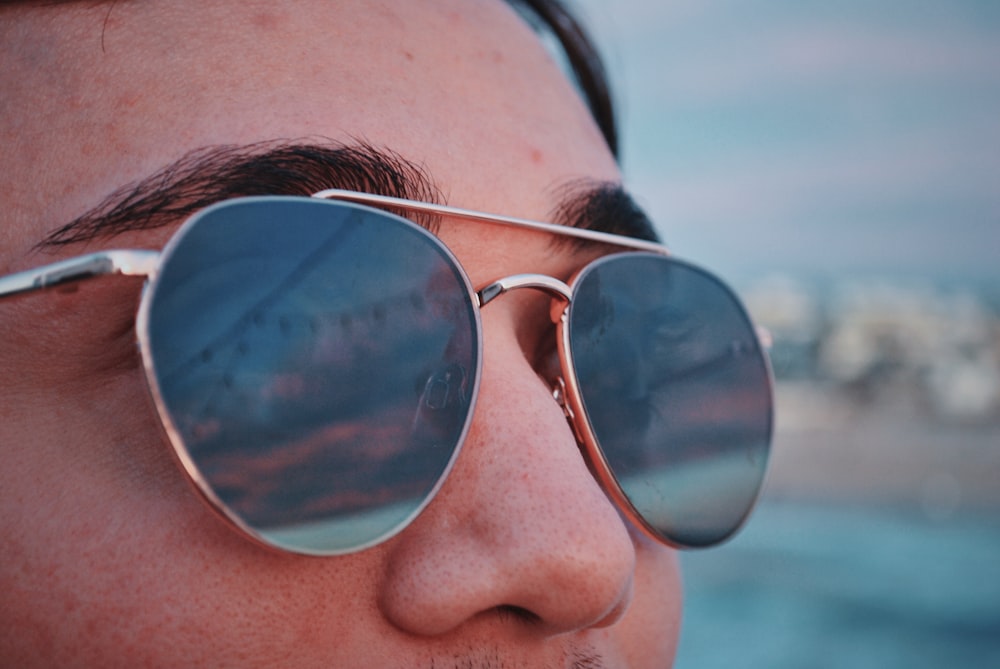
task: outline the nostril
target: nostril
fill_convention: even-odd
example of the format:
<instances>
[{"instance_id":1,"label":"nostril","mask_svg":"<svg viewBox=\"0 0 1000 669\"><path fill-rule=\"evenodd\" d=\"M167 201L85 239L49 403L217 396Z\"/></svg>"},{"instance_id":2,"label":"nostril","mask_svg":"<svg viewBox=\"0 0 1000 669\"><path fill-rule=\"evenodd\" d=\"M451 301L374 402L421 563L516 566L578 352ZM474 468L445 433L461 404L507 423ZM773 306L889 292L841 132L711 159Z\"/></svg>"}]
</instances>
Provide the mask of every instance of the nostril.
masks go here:
<instances>
[{"instance_id":1,"label":"nostril","mask_svg":"<svg viewBox=\"0 0 1000 669\"><path fill-rule=\"evenodd\" d=\"M501 605L494 608L497 617L502 621L513 620L527 624L536 624L542 621L541 617L526 608L514 605Z\"/></svg>"}]
</instances>

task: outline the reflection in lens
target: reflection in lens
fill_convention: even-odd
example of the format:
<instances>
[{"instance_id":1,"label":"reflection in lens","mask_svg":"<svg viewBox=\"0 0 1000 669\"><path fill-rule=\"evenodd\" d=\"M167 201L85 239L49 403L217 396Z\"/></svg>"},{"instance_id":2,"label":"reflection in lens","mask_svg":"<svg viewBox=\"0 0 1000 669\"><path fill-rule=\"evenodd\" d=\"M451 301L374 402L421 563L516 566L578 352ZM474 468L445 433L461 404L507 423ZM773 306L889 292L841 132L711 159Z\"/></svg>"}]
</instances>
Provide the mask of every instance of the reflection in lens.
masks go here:
<instances>
[{"instance_id":1,"label":"reflection in lens","mask_svg":"<svg viewBox=\"0 0 1000 669\"><path fill-rule=\"evenodd\" d=\"M704 546L719 542L738 528L754 503L764 476L771 435L772 399L769 370L752 325L735 296L715 278L694 267L666 257L642 253L611 256L591 266L577 281L569 319L570 347L581 398L594 435L624 493L649 526L666 539L681 546Z\"/></svg>"},{"instance_id":2,"label":"reflection in lens","mask_svg":"<svg viewBox=\"0 0 1000 669\"><path fill-rule=\"evenodd\" d=\"M227 512L268 541L296 551L330 554L358 549L399 530L425 504L449 468L468 422L479 355L476 317L465 280L443 250L428 233L407 222L362 207L298 198L256 198L234 201L212 209L180 238L155 284L149 315L150 353L162 401L198 473Z\"/></svg>"}]
</instances>

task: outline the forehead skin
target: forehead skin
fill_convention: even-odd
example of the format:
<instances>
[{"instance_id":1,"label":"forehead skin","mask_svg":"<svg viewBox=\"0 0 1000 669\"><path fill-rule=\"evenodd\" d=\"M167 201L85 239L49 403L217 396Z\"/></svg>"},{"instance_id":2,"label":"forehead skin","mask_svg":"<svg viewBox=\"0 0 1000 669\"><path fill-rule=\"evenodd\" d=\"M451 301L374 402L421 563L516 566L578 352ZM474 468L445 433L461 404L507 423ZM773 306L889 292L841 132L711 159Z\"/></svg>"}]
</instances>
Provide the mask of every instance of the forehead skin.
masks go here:
<instances>
[{"instance_id":1,"label":"forehead skin","mask_svg":"<svg viewBox=\"0 0 1000 669\"><path fill-rule=\"evenodd\" d=\"M680 596L675 555L628 528L587 471L561 410L532 366L524 331L551 328L532 299L515 295L483 310L485 354L480 399L468 440L449 479L424 513L396 538L362 553L325 560L278 554L249 543L206 509L176 466L147 397L130 327L138 294L137 281L89 282L74 294L49 292L0 303L0 535L5 538L0 570L0 666L669 667L678 631ZM199 147L319 137L386 147L426 169L451 205L537 219L549 217L559 185L578 178L618 181L616 165L581 101L528 29L504 3L484 0L300 2L172 0L0 7L0 199L0 274L99 247L158 247L167 231L131 232L118 239L40 253L32 249L50 231L85 212L123 184L137 181ZM581 262L529 233L444 222L440 233L477 283L522 271L567 275Z\"/></svg>"},{"instance_id":2,"label":"forehead skin","mask_svg":"<svg viewBox=\"0 0 1000 669\"><path fill-rule=\"evenodd\" d=\"M504 197L514 204L509 215L548 215L547 189L558 179L574 176L617 179L616 168L586 110L536 41L502 3L467 0L449 3L401 2L335 3L214 2L122 3L8 10L1 29L5 94L0 104L5 155L17 155L16 165L5 165L2 190L9 195L4 249L23 249L38 239L39 232L90 207L109 187L149 173L193 147L246 142L248 138L354 137L387 147L426 166L453 204L477 209ZM529 200L519 184L527 180L539 186Z\"/></svg>"}]
</instances>

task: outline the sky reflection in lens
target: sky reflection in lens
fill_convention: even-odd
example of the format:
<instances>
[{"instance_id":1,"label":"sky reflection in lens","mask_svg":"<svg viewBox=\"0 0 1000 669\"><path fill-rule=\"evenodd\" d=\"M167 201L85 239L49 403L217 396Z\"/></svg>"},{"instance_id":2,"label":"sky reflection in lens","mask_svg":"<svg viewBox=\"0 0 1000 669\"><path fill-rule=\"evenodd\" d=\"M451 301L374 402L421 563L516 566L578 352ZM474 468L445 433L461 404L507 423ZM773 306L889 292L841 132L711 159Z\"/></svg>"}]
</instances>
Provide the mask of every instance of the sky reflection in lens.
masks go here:
<instances>
[{"instance_id":1,"label":"sky reflection in lens","mask_svg":"<svg viewBox=\"0 0 1000 669\"><path fill-rule=\"evenodd\" d=\"M194 463L214 494L241 521L258 531L310 543L296 548L320 551L368 542L395 529L421 507L449 467L468 418L477 361L476 320L464 281L424 230L359 207L299 199L271 198L216 208L184 235L158 279L150 316L151 350L163 399ZM288 530L305 525L312 531L296 534Z\"/></svg>"},{"instance_id":2,"label":"sky reflection in lens","mask_svg":"<svg viewBox=\"0 0 1000 669\"><path fill-rule=\"evenodd\" d=\"M621 487L643 519L664 537L679 545L700 546L719 542L737 528L755 501L765 471L771 431L771 393L769 372L753 328L735 297L716 279L694 267L660 256L630 254L613 257L592 267L578 282L570 316L571 349L583 403L597 441Z\"/></svg>"}]
</instances>

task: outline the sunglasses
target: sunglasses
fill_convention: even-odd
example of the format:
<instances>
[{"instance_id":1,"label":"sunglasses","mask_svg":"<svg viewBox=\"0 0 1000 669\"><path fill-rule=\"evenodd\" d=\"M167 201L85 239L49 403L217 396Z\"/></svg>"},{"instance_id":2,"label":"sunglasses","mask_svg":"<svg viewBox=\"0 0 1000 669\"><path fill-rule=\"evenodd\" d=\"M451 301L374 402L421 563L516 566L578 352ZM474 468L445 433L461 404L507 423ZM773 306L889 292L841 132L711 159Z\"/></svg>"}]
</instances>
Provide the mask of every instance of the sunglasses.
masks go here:
<instances>
[{"instance_id":1,"label":"sunglasses","mask_svg":"<svg viewBox=\"0 0 1000 669\"><path fill-rule=\"evenodd\" d=\"M773 397L770 367L758 333L734 292L711 273L670 256L664 246L623 236L349 191L331 190L307 197L264 196L227 200L197 212L180 227L162 251L105 251L0 278L0 298L110 273L147 276L135 326L146 376L157 411L180 464L211 506L251 538L277 549L312 555L342 555L376 545L404 529L433 499L458 457L473 418L481 375L483 339L480 310L507 291L532 288L550 296L561 375L551 380L554 400L562 406L591 472L622 514L653 538L673 547L704 547L722 542L740 527L754 505L764 477L772 433ZM450 250L426 229L385 209L536 229L618 249L580 268L568 282L537 274L512 275L476 289Z\"/></svg>"}]
</instances>

